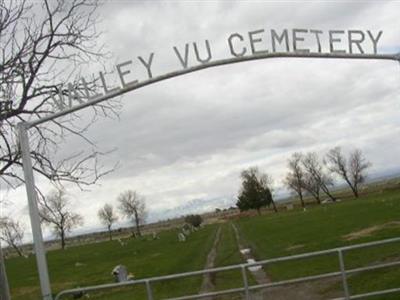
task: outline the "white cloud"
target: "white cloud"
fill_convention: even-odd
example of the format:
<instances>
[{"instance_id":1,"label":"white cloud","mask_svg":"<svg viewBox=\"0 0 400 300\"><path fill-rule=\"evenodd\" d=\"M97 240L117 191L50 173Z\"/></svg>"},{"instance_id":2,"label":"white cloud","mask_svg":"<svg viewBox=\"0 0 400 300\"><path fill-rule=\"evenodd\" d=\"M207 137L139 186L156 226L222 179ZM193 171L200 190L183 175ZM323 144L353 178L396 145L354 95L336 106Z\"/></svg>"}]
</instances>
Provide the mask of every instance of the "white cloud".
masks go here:
<instances>
[{"instance_id":1,"label":"white cloud","mask_svg":"<svg viewBox=\"0 0 400 300\"><path fill-rule=\"evenodd\" d=\"M101 186L92 187L89 193L70 188L75 208L85 215L87 227L98 226L96 214L98 208L107 201L115 204L118 193L126 189L134 189L146 196L151 217L170 216L175 209L185 209L203 205L207 207L231 204L240 184L239 173L244 168L255 164L272 175L278 187L285 172L287 157L294 151L323 151L340 144L346 149L361 148L373 163L372 173L383 174L400 166L398 137L400 132L400 73L398 64L392 62L336 60L273 59L232 65L206 70L163 82L124 95L124 106L120 120L101 120L89 130L88 135L103 149L118 149L103 162L109 166L120 160L121 168L101 181ZM117 2L107 2L102 11L106 46L116 54L112 63L133 59L132 76L142 80L146 78L145 70L140 65L137 56L147 57L150 52L154 52L154 76L179 69L180 65L172 50L173 45L182 47L187 42L210 40L214 53L214 59L229 57L226 39L233 32L246 33L251 30L276 28L351 29L384 30L380 52L400 51L399 39L400 35L399 2L357 2L297 3L239 2ZM24 189L19 189L8 196L15 204L6 209L26 219ZM82 141L71 139L60 149L63 154L88 148Z\"/></svg>"}]
</instances>

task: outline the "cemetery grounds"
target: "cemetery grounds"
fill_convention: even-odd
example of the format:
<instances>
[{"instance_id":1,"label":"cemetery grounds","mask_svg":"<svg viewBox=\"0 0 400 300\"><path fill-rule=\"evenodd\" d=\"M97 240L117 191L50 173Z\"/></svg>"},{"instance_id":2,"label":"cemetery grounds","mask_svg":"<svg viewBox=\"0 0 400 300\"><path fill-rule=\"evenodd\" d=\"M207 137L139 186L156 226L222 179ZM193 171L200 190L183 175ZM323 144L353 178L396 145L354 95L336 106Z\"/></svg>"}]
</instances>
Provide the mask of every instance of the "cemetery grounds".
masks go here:
<instances>
[{"instance_id":1,"label":"cemetery grounds","mask_svg":"<svg viewBox=\"0 0 400 300\"><path fill-rule=\"evenodd\" d=\"M151 235L138 239L124 239L122 244L117 240L94 243L71 247L64 250L53 250L48 252L48 263L53 292L57 293L64 289L114 282L110 271L118 264L124 264L136 279L204 269L207 263L215 267L236 264L245 262L245 257L239 252L240 248L249 248L253 257L257 260L303 253L400 236L400 181L396 180L384 184L370 185L359 199L353 199L347 192L337 193L342 202L322 205L315 205L310 201L305 211L299 207L286 211L282 205L278 214L265 210L261 216L256 215L228 218L222 218L192 233L185 242L179 242L177 236L180 229L170 229L158 233L159 239L153 239ZM197 293L203 291L219 290L243 286L240 270L233 270L214 274L207 278L209 282L208 286L204 286L205 277L199 276L160 282L152 284L155 299L174 297ZM259 275L248 271L250 284L256 284L260 280L275 281L335 271L340 267L336 256L323 256L316 258L266 265ZM7 259L6 264L13 300L32 300L41 299L34 255L27 258L17 257ZM340 278L336 278L270 290L271 299L301 299L300 294L305 293L309 295L306 299L326 299L343 296ZM364 293L369 291L399 287L400 283L400 270L397 266L351 276L348 280L352 293ZM400 259L400 243L352 251L345 255L346 268L360 267L380 262ZM147 299L144 285L134 287L127 287L90 293L90 299L108 299L112 300L133 299ZM399 293L391 296L377 297L371 299L390 300L399 299ZM228 295L220 299L241 299L241 295Z\"/></svg>"}]
</instances>

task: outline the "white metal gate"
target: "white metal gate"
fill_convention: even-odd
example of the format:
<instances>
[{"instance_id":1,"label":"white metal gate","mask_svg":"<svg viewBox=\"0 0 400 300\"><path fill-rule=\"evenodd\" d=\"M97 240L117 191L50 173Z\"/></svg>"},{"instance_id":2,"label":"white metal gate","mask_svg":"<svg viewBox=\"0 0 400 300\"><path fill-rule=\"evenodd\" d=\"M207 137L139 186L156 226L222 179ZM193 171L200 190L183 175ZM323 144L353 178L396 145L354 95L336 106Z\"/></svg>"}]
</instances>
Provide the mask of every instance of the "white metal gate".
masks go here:
<instances>
[{"instance_id":1,"label":"white metal gate","mask_svg":"<svg viewBox=\"0 0 400 300\"><path fill-rule=\"evenodd\" d=\"M400 260L384 263L378 263L373 265L350 269L345 268L344 253L351 250L366 248L394 243L400 243L400 237L395 238L378 241L342 247L290 256L269 259L253 263L240 264L177 274L148 278L120 283L106 284L66 290L61 292L56 296L55 300L59 300L68 295L72 295L125 286L142 285L146 285L147 297L148 300L154 300L151 283L192 276L231 270L240 269L243 277L243 287L207 293L190 295L174 298L170 298L167 300L179 300L209 298L223 295L239 293L244 293L244 299L251 300L250 292L257 290L321 279L335 277L341 277L343 292L343 297L334 299L337 300L363 299L374 296L396 293L400 293L400 279L397 288L382 290L361 294L351 295L347 279L349 275L389 267L400 266ZM325 255L337 254L340 268L340 270L333 272L269 283L249 286L246 270L250 267L262 265L268 265L279 262L303 259ZM400 253L400 244L399 246L399 255Z\"/></svg>"}]
</instances>

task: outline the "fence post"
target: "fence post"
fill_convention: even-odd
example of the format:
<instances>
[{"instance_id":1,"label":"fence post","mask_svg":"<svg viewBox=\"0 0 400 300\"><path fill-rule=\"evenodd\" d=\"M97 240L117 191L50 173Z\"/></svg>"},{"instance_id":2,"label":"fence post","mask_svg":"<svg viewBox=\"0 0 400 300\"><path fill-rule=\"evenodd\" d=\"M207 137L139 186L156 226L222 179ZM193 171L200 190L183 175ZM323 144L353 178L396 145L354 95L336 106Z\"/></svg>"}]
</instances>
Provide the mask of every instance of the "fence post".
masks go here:
<instances>
[{"instance_id":1,"label":"fence post","mask_svg":"<svg viewBox=\"0 0 400 300\"><path fill-rule=\"evenodd\" d=\"M343 254L342 250L338 250L339 262L342 279L343 288L344 290L345 299L348 300L350 299L350 297L348 285L346 273L344 261Z\"/></svg>"},{"instance_id":2,"label":"fence post","mask_svg":"<svg viewBox=\"0 0 400 300\"><path fill-rule=\"evenodd\" d=\"M243 280L245 291L245 298L246 300L250 300L250 298L248 286L248 282L247 277L246 268L243 264L241 267L241 269Z\"/></svg>"},{"instance_id":3,"label":"fence post","mask_svg":"<svg viewBox=\"0 0 400 300\"><path fill-rule=\"evenodd\" d=\"M151 287L150 282L148 279L145 284L146 284L147 296L148 300L153 300L153 296Z\"/></svg>"}]
</instances>

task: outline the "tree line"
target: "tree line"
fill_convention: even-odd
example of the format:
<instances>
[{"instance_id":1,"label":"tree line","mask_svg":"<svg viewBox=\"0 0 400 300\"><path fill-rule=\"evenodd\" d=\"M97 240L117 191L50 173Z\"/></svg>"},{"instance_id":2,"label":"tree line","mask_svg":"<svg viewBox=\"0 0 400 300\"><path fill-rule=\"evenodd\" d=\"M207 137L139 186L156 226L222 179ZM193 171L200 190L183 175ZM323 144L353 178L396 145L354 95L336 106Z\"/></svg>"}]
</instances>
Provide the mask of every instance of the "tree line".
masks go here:
<instances>
[{"instance_id":1,"label":"tree line","mask_svg":"<svg viewBox=\"0 0 400 300\"><path fill-rule=\"evenodd\" d=\"M60 239L60 247L65 250L67 235L74 229L83 224L84 219L82 215L72 210L70 200L67 196L65 189L55 189L45 196L41 197L39 203L39 213L42 223L50 228L55 236ZM147 215L145 202L145 198L134 191L128 190L123 192L117 197L118 205L118 210L122 216L128 219L133 223L134 227L133 236L141 236L140 226L144 223ZM24 255L20 247L23 241L24 233L24 229L20 222L10 217L2 217L0 220L0 239L13 249L20 257ZM118 221L119 217L116 210L109 204L107 203L98 210L98 217L101 223L107 227L110 241L112 239L111 230L112 225Z\"/></svg>"},{"instance_id":2,"label":"tree line","mask_svg":"<svg viewBox=\"0 0 400 300\"><path fill-rule=\"evenodd\" d=\"M367 171L371 164L365 157L360 149L356 149L352 151L346 156L340 147L336 147L329 150L322 158L315 152L309 152L305 153L297 152L293 153L287 161L287 165L288 171L283 182L286 187L293 193L297 195L303 208L305 207L304 196L312 196L320 205L322 196L325 195L334 203L338 199L333 195L332 190L335 182L334 178L337 177L343 180L349 187L356 198L359 198L359 186L366 181ZM236 204L241 211L252 209L256 209L260 214L260 208L272 205L275 212L277 211L273 196L272 177L266 173L261 172L257 167L251 167L241 172L242 185L239 191Z\"/></svg>"},{"instance_id":3,"label":"tree line","mask_svg":"<svg viewBox=\"0 0 400 300\"><path fill-rule=\"evenodd\" d=\"M372 164L366 159L361 150L355 149L346 156L340 147L336 147L329 150L322 158L315 152L302 153L298 152L293 153L287 161L287 172L283 184L299 198L301 205L305 207L304 197L309 196L314 198L319 205L322 198L325 194L331 201L338 201L332 192L335 176L343 180L349 187L356 198L359 198L359 186L365 182L367 170ZM68 198L64 189L57 189L52 191L46 196L39 198L39 213L43 224L47 225L60 240L61 248L64 249L66 244L66 236L75 228L83 224L83 216L73 211ZM273 198L273 181L270 175L262 172L256 167L251 167L241 172L242 185L238 195L236 205L242 211L256 209L259 214L262 207L272 206L273 210L277 212L276 204ZM135 191L127 190L117 196L118 207L116 211L112 205L107 203L99 209L97 215L101 223L107 227L109 239L112 240L112 227L119 219L118 211L121 216L130 220L133 226L132 236L138 237L142 236L140 228L145 222L147 215L145 198ZM18 246L22 243L24 232L20 223L10 217L2 217L0 223L1 239L16 251L19 255L23 255Z\"/></svg>"}]
</instances>

